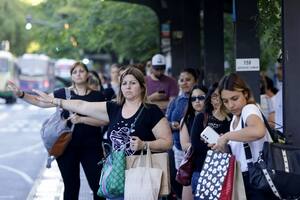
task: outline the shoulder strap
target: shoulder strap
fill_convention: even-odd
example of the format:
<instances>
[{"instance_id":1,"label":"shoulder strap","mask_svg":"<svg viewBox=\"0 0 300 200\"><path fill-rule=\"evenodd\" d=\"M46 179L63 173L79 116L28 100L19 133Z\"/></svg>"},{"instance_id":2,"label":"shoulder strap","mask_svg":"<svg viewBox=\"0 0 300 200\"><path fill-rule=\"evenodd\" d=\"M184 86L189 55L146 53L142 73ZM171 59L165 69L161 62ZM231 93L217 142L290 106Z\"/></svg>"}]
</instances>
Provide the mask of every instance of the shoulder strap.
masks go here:
<instances>
[{"instance_id":1,"label":"shoulder strap","mask_svg":"<svg viewBox=\"0 0 300 200\"><path fill-rule=\"evenodd\" d=\"M66 100L70 100L71 98L71 89L66 87L64 88L65 92ZM76 125L72 123L71 127L71 131L73 131L75 126ZM71 114L73 114L73 112L71 111L67 111Z\"/></svg>"},{"instance_id":2,"label":"shoulder strap","mask_svg":"<svg viewBox=\"0 0 300 200\"><path fill-rule=\"evenodd\" d=\"M252 154L249 143L245 143L244 141L243 145L245 153L246 160L248 164L252 164L253 163ZM245 126L242 116L241 117L241 128L243 129Z\"/></svg>"}]
</instances>

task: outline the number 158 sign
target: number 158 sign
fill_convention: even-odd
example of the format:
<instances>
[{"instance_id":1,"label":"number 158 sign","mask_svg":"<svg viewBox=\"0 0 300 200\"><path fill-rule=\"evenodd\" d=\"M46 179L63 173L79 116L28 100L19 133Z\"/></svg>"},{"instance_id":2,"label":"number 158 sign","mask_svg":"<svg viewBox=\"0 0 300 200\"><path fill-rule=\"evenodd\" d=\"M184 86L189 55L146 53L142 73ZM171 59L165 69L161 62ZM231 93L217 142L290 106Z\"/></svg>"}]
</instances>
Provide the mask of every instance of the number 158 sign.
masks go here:
<instances>
[{"instance_id":1,"label":"number 158 sign","mask_svg":"<svg viewBox=\"0 0 300 200\"><path fill-rule=\"evenodd\" d=\"M236 71L258 71L260 70L259 59L257 58L244 58L242 59L236 59Z\"/></svg>"}]
</instances>

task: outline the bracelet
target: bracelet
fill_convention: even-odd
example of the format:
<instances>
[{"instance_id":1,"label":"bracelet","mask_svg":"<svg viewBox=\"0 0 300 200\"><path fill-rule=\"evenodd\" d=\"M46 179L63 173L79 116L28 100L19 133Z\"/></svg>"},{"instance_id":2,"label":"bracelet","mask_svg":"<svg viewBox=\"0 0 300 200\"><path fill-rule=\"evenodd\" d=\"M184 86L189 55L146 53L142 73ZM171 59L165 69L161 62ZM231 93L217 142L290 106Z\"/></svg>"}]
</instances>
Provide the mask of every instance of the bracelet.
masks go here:
<instances>
[{"instance_id":1,"label":"bracelet","mask_svg":"<svg viewBox=\"0 0 300 200\"><path fill-rule=\"evenodd\" d=\"M22 93L19 97L18 95L18 98L24 98L25 94L25 92L23 90Z\"/></svg>"},{"instance_id":2,"label":"bracelet","mask_svg":"<svg viewBox=\"0 0 300 200\"><path fill-rule=\"evenodd\" d=\"M149 143L148 142L144 142L143 146L143 150L145 150L146 151L148 147Z\"/></svg>"},{"instance_id":3,"label":"bracelet","mask_svg":"<svg viewBox=\"0 0 300 200\"><path fill-rule=\"evenodd\" d=\"M51 103L57 106L57 107L61 107L62 105L62 100L61 99L53 98Z\"/></svg>"}]
</instances>

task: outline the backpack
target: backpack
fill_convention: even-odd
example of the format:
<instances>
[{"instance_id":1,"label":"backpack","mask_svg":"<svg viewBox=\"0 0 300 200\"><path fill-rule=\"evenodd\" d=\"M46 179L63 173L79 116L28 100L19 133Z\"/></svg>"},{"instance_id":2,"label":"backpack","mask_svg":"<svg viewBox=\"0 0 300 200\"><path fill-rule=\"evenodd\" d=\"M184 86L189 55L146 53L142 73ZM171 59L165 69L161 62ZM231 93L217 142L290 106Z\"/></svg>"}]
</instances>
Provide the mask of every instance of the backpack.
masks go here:
<instances>
[{"instance_id":1,"label":"backpack","mask_svg":"<svg viewBox=\"0 0 300 200\"><path fill-rule=\"evenodd\" d=\"M41 132L40 130L42 140L45 147L48 153L48 156L47 163L46 167L49 168L51 167L51 162L56 158L63 154L64 151L70 141L71 141L72 137L72 133L74 128L74 124L72 124L71 128L67 126L67 120L62 117L62 113L63 109L58 107L57 106L55 113L54 113L47 119L46 119L42 125ZM65 91L66 99L71 99L70 89L65 87Z\"/></svg>"}]
</instances>

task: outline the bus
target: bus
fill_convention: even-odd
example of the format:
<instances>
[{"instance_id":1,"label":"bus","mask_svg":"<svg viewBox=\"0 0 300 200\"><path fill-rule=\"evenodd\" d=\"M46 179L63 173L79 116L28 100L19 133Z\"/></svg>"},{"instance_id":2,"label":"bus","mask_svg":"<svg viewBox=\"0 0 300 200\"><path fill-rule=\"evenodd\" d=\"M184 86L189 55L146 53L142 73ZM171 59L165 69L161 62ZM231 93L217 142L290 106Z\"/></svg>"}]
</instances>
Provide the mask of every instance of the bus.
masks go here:
<instances>
[{"instance_id":1,"label":"bus","mask_svg":"<svg viewBox=\"0 0 300 200\"><path fill-rule=\"evenodd\" d=\"M59 78L70 79L70 70L73 65L76 61L77 60L62 58L60 59L58 59L55 63L55 72L56 76L61 77Z\"/></svg>"},{"instance_id":2,"label":"bus","mask_svg":"<svg viewBox=\"0 0 300 200\"><path fill-rule=\"evenodd\" d=\"M19 83L19 78L20 70L18 66L15 58L10 52L6 51L1 51L0 49L0 98L1 98L5 99L5 103L9 104L14 103L16 102L16 98L12 92L8 89L7 85L7 81L10 80L14 82L18 87Z\"/></svg>"},{"instance_id":3,"label":"bus","mask_svg":"<svg viewBox=\"0 0 300 200\"><path fill-rule=\"evenodd\" d=\"M54 61L49 57L45 55L41 54L24 54L24 55L18 58L18 64L20 68L21 72L20 77L19 75L20 87L21 89L30 93L33 89L41 90L41 91L49 93L49 92L53 92L55 84L55 82Z\"/></svg>"}]
</instances>

